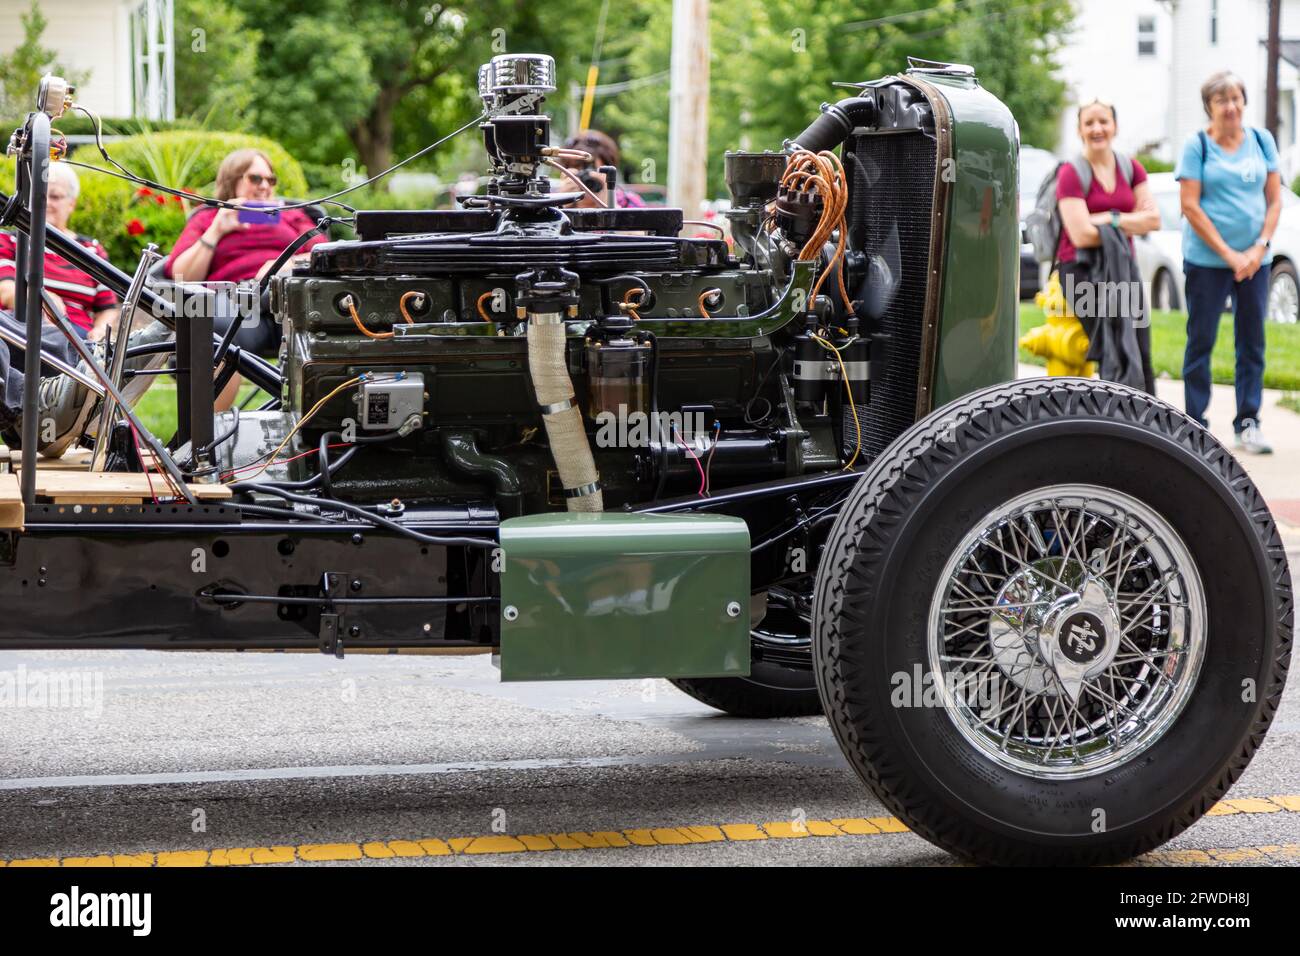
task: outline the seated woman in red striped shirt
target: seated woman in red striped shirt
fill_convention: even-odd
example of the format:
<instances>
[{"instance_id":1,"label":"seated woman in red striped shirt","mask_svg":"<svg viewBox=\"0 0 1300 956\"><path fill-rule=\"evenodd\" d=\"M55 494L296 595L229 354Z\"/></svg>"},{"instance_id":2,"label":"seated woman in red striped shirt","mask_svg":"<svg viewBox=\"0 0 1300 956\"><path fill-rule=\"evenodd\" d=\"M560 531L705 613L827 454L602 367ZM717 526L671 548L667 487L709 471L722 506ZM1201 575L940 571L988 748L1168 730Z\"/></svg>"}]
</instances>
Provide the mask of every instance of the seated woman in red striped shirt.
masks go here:
<instances>
[{"instance_id":1,"label":"seated woman in red striped shirt","mask_svg":"<svg viewBox=\"0 0 1300 956\"><path fill-rule=\"evenodd\" d=\"M74 266L55 252L47 251L45 259L45 287L58 302L73 326L86 338L98 340L115 325L119 312L117 299L111 291ZM79 181L73 168L63 163L51 163L47 191L47 217L49 225L66 232L79 195ZM12 234L0 232L0 309L12 312L14 308L16 265L16 239ZM76 240L100 257L107 258L105 251L97 240L74 234Z\"/></svg>"}]
</instances>

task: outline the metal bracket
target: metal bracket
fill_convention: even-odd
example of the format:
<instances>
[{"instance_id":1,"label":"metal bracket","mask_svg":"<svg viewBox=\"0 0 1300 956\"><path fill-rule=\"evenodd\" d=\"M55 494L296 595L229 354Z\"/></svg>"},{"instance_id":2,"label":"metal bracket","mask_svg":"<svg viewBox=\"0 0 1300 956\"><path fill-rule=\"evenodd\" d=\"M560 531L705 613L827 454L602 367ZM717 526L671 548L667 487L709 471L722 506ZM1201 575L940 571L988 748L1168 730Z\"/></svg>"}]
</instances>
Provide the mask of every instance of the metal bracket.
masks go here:
<instances>
[{"instance_id":1,"label":"metal bracket","mask_svg":"<svg viewBox=\"0 0 1300 956\"><path fill-rule=\"evenodd\" d=\"M336 597L340 597L350 576L342 572L327 572L322 575L320 590L324 602L321 608L318 633L320 651L325 654L331 654L338 659L343 659L345 654L344 643L344 631L346 627L346 611L332 601Z\"/></svg>"}]
</instances>

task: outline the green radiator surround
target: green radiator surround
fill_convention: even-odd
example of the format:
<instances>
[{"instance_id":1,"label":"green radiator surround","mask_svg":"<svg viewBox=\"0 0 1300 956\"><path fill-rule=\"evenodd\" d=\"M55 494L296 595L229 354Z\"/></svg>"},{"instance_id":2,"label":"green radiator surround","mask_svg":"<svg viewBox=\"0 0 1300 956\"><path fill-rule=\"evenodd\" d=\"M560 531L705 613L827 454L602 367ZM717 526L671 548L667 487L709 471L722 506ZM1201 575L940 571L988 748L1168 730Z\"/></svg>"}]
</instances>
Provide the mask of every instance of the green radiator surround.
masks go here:
<instances>
[{"instance_id":1,"label":"green radiator surround","mask_svg":"<svg viewBox=\"0 0 1300 956\"><path fill-rule=\"evenodd\" d=\"M667 516L607 512L538 514L508 519L499 526L504 562L500 576L502 614L500 652L502 681L671 677L746 676L750 671L749 604L750 572L750 535L743 519L721 515Z\"/></svg>"}]
</instances>

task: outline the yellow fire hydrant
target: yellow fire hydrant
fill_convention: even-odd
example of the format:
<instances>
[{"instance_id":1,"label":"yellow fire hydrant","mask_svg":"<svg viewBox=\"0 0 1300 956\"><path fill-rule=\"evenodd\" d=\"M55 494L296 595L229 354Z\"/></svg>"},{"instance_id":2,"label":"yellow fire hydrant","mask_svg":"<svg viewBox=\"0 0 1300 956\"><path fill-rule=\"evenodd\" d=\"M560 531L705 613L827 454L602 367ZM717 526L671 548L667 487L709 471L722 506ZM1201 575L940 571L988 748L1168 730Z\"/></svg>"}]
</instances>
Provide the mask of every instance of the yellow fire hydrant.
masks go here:
<instances>
[{"instance_id":1,"label":"yellow fire hydrant","mask_svg":"<svg viewBox=\"0 0 1300 956\"><path fill-rule=\"evenodd\" d=\"M1035 302L1046 314L1046 323L1032 329L1020 338L1019 345L1032 353L1046 358L1047 375L1091 377L1095 371L1095 364L1085 360L1090 342L1080 322L1071 310L1062 290L1058 272L1053 271L1045 288L1036 295Z\"/></svg>"}]
</instances>

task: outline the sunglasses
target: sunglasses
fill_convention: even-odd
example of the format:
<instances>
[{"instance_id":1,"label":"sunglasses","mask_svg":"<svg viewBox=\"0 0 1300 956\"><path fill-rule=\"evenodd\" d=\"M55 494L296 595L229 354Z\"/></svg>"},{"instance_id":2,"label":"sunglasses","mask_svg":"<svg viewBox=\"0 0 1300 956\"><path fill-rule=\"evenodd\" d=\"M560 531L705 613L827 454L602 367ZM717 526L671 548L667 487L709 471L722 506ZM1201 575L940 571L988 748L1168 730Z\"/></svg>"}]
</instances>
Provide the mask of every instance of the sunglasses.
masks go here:
<instances>
[{"instance_id":1,"label":"sunglasses","mask_svg":"<svg viewBox=\"0 0 1300 956\"><path fill-rule=\"evenodd\" d=\"M1101 106L1108 110L1111 114L1112 119L1117 119L1117 111L1115 105L1111 102L1100 97L1093 97L1086 100L1081 100L1078 109L1078 114L1081 118L1084 111L1094 106Z\"/></svg>"},{"instance_id":2,"label":"sunglasses","mask_svg":"<svg viewBox=\"0 0 1300 956\"><path fill-rule=\"evenodd\" d=\"M254 186L261 186L264 182L268 185L272 187L276 186L278 182L277 178L274 174L267 176L251 173L246 173L244 177Z\"/></svg>"}]
</instances>

